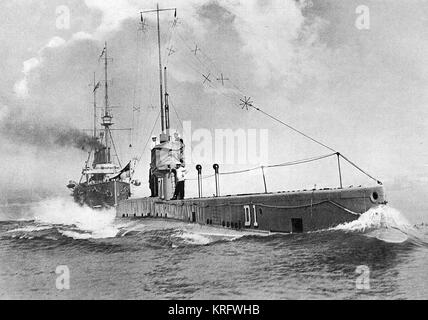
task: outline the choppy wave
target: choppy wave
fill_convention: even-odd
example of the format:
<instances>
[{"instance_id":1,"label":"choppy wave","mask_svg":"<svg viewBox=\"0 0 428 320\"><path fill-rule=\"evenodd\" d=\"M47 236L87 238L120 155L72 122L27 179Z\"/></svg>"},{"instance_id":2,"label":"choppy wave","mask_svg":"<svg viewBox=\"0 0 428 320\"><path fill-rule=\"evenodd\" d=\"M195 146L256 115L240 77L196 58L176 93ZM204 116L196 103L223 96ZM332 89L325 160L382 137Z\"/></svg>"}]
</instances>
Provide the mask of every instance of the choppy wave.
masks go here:
<instances>
[{"instance_id":1,"label":"choppy wave","mask_svg":"<svg viewBox=\"0 0 428 320\"><path fill-rule=\"evenodd\" d=\"M335 230L364 232L375 229L391 227L392 228L397 228L401 230L409 230L413 228L406 218L397 210L393 208L386 205L383 205L378 207L372 208L368 211L360 216L359 219L355 220L351 222L339 225L333 229Z\"/></svg>"},{"instance_id":2,"label":"choppy wave","mask_svg":"<svg viewBox=\"0 0 428 320\"><path fill-rule=\"evenodd\" d=\"M26 227L18 228L11 230L8 231L8 233L19 232L36 232L41 231L48 230L52 228L51 226L28 226Z\"/></svg>"},{"instance_id":3,"label":"choppy wave","mask_svg":"<svg viewBox=\"0 0 428 320\"><path fill-rule=\"evenodd\" d=\"M360 216L357 220L336 226L329 230L349 232L356 232L361 233L367 236L376 238L383 241L393 243L401 243L409 240L423 244L428 243L426 237L417 227L413 226L401 212L387 205L383 205L378 207L372 208L368 211Z\"/></svg>"},{"instance_id":4,"label":"choppy wave","mask_svg":"<svg viewBox=\"0 0 428 320\"><path fill-rule=\"evenodd\" d=\"M190 244L199 245L206 245L214 242L223 241L233 241L241 238L248 235L254 234L250 232L228 230L226 229L219 229L212 227L208 227L196 225L188 225L183 228L177 230L176 237L180 238L185 242Z\"/></svg>"},{"instance_id":5,"label":"choppy wave","mask_svg":"<svg viewBox=\"0 0 428 320\"><path fill-rule=\"evenodd\" d=\"M29 233L34 233L49 230L51 229L63 235L74 239L109 238L115 237L119 232L119 228L115 224L115 214L114 210L94 210L88 207L80 206L70 199L57 198L42 201L34 204L29 208L31 218L27 219L29 225L23 227L19 227L8 231L9 234L20 234L23 238Z\"/></svg>"},{"instance_id":6,"label":"choppy wave","mask_svg":"<svg viewBox=\"0 0 428 320\"><path fill-rule=\"evenodd\" d=\"M119 231L114 225L115 215L115 210L94 210L88 207L79 205L69 199L58 198L41 202L36 206L32 208L34 215L35 222L45 224L55 225L74 226L87 234L83 237L104 238L115 237ZM71 236L72 232L68 232L64 235ZM75 233L74 235L80 236Z\"/></svg>"},{"instance_id":7,"label":"choppy wave","mask_svg":"<svg viewBox=\"0 0 428 320\"><path fill-rule=\"evenodd\" d=\"M171 220L153 219L129 219L115 218L114 211L106 210L102 211L78 206L69 199L53 199L34 204L29 210L30 221L13 220L0 222L0 249L5 272L2 279L9 279L2 296L13 294L17 297L34 298L59 297L52 280L52 292L47 286L58 263L72 267L73 281L71 293L73 298L116 298L119 291L122 298L160 298L165 299L184 298L189 299L201 297L202 292L208 293L201 298L222 297L239 299L243 297L283 298L341 298L345 299L403 297L403 287L407 288L407 297L423 298L427 296L425 275L428 229L424 223L413 227L403 214L392 208L385 206L370 210L353 222L343 224L331 229L301 234L276 234L240 231ZM364 294L355 290L356 267L361 265L370 267L372 289ZM29 278L39 291L23 291Z\"/></svg>"}]
</instances>

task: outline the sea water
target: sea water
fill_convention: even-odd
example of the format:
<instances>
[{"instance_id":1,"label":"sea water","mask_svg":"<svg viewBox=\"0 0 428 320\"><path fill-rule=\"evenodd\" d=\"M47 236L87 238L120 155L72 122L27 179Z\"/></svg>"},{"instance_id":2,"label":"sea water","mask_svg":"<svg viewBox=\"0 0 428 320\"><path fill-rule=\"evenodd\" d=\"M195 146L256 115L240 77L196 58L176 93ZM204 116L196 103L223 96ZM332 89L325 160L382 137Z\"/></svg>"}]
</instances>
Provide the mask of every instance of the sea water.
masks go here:
<instances>
[{"instance_id":1,"label":"sea water","mask_svg":"<svg viewBox=\"0 0 428 320\"><path fill-rule=\"evenodd\" d=\"M428 299L428 279L426 275L428 263L428 229L424 224L412 225L402 213L388 206L382 206L366 212L357 220L326 230L301 234L258 234L174 221L147 219L134 220L116 219L114 210L95 210L77 205L69 199L58 198L22 205L0 207L0 299Z\"/></svg>"}]
</instances>

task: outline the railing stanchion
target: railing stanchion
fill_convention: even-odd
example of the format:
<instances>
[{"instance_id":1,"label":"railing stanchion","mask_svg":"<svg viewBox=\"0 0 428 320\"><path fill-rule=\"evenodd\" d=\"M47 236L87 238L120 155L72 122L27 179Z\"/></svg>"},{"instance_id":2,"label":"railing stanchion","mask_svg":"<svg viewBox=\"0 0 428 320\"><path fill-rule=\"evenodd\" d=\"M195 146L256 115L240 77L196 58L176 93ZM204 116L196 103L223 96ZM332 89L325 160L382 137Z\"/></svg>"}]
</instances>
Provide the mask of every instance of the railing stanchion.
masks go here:
<instances>
[{"instance_id":1,"label":"railing stanchion","mask_svg":"<svg viewBox=\"0 0 428 320\"><path fill-rule=\"evenodd\" d=\"M339 174L340 184L340 188L343 189L342 177L341 170L340 157L340 153L335 154L337 155L338 167Z\"/></svg>"},{"instance_id":2,"label":"railing stanchion","mask_svg":"<svg viewBox=\"0 0 428 320\"><path fill-rule=\"evenodd\" d=\"M196 169L198 172L198 188L199 198L202 198L202 166L198 164L196 167Z\"/></svg>"},{"instance_id":3,"label":"railing stanchion","mask_svg":"<svg viewBox=\"0 0 428 320\"><path fill-rule=\"evenodd\" d=\"M215 171L215 176L216 192L216 197L219 197L220 195L219 177L219 165L214 163L213 168Z\"/></svg>"}]
</instances>

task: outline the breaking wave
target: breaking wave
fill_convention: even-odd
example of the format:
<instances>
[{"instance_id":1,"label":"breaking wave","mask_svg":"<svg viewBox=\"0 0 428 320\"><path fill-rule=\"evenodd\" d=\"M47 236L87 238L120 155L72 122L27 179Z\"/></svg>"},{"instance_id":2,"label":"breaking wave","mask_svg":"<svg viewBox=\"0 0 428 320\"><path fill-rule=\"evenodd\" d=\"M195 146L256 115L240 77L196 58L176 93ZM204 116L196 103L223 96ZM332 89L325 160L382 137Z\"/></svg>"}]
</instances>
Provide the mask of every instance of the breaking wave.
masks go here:
<instances>
[{"instance_id":1,"label":"breaking wave","mask_svg":"<svg viewBox=\"0 0 428 320\"><path fill-rule=\"evenodd\" d=\"M367 231L380 228L397 228L404 231L409 230L413 228L406 218L397 210L393 208L386 205L383 205L378 207L372 208L363 214L358 219L351 222L339 225L332 230L353 231L363 232Z\"/></svg>"},{"instance_id":2,"label":"breaking wave","mask_svg":"<svg viewBox=\"0 0 428 320\"><path fill-rule=\"evenodd\" d=\"M64 236L76 239L105 238L115 237L119 231L118 227L114 225L115 215L114 210L94 210L88 207L78 205L70 199L57 198L42 201L33 205L30 209L32 218L34 225L18 228L8 231L8 233L25 233L45 231L51 229L55 229Z\"/></svg>"},{"instance_id":3,"label":"breaking wave","mask_svg":"<svg viewBox=\"0 0 428 320\"><path fill-rule=\"evenodd\" d=\"M238 231L214 227L197 225L193 224L188 224L177 230L175 237L182 239L185 243L197 245L205 245L221 241L233 241L250 235L254 235L254 232Z\"/></svg>"},{"instance_id":4,"label":"breaking wave","mask_svg":"<svg viewBox=\"0 0 428 320\"><path fill-rule=\"evenodd\" d=\"M177 237L182 239L185 242L190 244L201 245L206 245L212 242L212 240L208 237L197 233L185 232L180 232L177 236Z\"/></svg>"},{"instance_id":5,"label":"breaking wave","mask_svg":"<svg viewBox=\"0 0 428 320\"><path fill-rule=\"evenodd\" d=\"M386 205L383 205L378 207L372 208L368 211L360 216L357 220L339 225L329 230L348 232L358 232L370 237L373 237L386 242L397 243L401 243L410 240L421 243L427 243L424 235L414 225L413 227L403 214L396 209Z\"/></svg>"}]
</instances>

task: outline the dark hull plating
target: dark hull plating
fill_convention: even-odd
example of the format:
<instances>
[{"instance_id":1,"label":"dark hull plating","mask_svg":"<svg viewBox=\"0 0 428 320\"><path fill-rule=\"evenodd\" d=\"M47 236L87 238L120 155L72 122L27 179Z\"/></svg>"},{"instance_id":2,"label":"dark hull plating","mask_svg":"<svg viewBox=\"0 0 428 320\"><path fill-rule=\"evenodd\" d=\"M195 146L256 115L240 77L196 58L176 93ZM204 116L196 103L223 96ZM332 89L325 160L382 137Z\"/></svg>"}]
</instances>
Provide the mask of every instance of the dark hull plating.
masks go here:
<instances>
[{"instance_id":1,"label":"dark hull plating","mask_svg":"<svg viewBox=\"0 0 428 320\"><path fill-rule=\"evenodd\" d=\"M247 229L274 232L281 232L285 233L313 231L333 227L343 223L355 220L363 213L385 202L383 186L376 187L320 190L241 195L209 198L190 199L175 201L164 201L157 198L151 198L131 199L119 202L117 209L117 216L122 218L131 217L148 217L174 219L189 222L235 229Z\"/></svg>"},{"instance_id":2,"label":"dark hull plating","mask_svg":"<svg viewBox=\"0 0 428 320\"><path fill-rule=\"evenodd\" d=\"M111 207L115 206L117 202L128 199L130 195L130 184L123 182L105 182L88 185L84 184L80 184L74 189L73 194L74 200L81 205L87 205L92 208L104 208Z\"/></svg>"}]
</instances>

